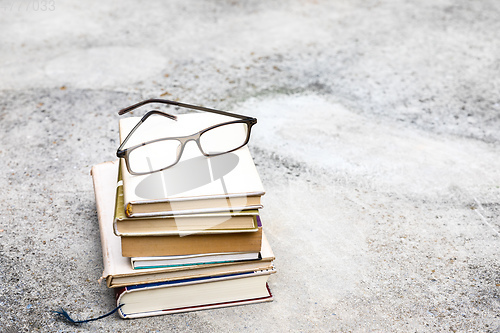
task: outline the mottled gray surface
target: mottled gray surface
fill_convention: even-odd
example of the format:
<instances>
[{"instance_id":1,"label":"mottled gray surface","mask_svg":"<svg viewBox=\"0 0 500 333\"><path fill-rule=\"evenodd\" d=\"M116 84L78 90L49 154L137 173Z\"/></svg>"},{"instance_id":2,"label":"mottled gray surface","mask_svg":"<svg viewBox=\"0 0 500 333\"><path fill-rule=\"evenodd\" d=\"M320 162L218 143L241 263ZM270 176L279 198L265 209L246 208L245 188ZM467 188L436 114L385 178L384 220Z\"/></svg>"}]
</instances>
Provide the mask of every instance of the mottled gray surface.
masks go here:
<instances>
[{"instance_id":1,"label":"mottled gray surface","mask_svg":"<svg viewBox=\"0 0 500 333\"><path fill-rule=\"evenodd\" d=\"M496 1L221 1L77 2L48 2L44 12L41 1L2 1L0 8L0 189L0 326L2 332L35 331L143 331L233 331L500 332L500 130L500 4ZM262 214L265 229L276 255L278 273L269 279L276 300L272 303L126 321L113 316L75 328L57 320L50 311L63 307L80 319L102 314L114 308L113 292L97 282L103 268L92 184L89 172L92 165L113 159L118 144L117 109L142 99L158 96L258 116L250 147L266 189Z\"/></svg>"}]
</instances>

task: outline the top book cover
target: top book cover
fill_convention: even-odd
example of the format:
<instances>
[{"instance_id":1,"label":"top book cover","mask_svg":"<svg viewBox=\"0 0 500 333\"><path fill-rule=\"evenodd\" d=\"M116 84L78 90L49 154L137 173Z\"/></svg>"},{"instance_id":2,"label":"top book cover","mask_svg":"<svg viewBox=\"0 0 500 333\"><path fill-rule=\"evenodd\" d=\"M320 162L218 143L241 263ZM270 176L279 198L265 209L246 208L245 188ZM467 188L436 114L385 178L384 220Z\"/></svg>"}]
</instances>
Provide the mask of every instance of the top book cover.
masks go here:
<instances>
[{"instance_id":1,"label":"top book cover","mask_svg":"<svg viewBox=\"0 0 500 333\"><path fill-rule=\"evenodd\" d=\"M165 170L144 175L131 175L127 170L125 161L121 158L121 170L123 182L124 202L124 210L128 217L142 217L166 215L175 215L253 209L262 208L260 198L265 192L247 145L233 152L216 156L208 157L204 156L198 148L195 141L186 143L180 162ZM194 114L179 114L176 121L165 117L148 118L129 139L125 148L160 138L179 137L190 135L210 126L224 122L231 118L216 114L192 113ZM139 121L139 117L121 118L119 125L121 143ZM161 156L168 153L159 146L149 145L149 155L154 156ZM224 135L210 139L223 141L231 139Z\"/></svg>"}]
</instances>

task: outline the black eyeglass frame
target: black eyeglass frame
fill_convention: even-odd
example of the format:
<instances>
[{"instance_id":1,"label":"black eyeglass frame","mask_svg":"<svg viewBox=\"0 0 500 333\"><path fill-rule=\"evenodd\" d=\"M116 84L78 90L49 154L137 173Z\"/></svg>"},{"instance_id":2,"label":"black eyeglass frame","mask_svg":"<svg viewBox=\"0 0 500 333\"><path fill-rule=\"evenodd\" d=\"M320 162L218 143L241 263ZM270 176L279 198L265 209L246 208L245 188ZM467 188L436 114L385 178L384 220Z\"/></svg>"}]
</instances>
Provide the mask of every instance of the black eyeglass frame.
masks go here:
<instances>
[{"instance_id":1,"label":"black eyeglass frame","mask_svg":"<svg viewBox=\"0 0 500 333\"><path fill-rule=\"evenodd\" d=\"M252 117L237 114L219 110L162 99L148 99L130 106L119 111L118 114L122 115L147 104L154 103L158 103L176 106L191 109L219 114L226 116L238 118L238 120L230 121L211 126L191 135L179 137L167 137L149 141L124 149L123 148L129 139L141 124L145 122L147 118L154 114L164 116L173 120L177 120L177 116L157 110L152 110L146 113L130 132L121 144L117 150L116 156L120 158L124 158L128 172L133 175L144 175L165 170L173 166L178 163L182 155L186 143L190 141L195 141L202 154L207 157L220 155L232 152L246 145L249 140L252 126L257 123L257 119ZM135 149L153 143L166 140L178 140L181 144L181 148L174 163L166 167L156 170L145 172L134 172L130 166L129 159L130 153ZM247 135L243 144L235 148L228 151L214 154L209 154L203 151L200 142L201 135L210 130L218 127L237 123L245 123L248 127Z\"/></svg>"}]
</instances>

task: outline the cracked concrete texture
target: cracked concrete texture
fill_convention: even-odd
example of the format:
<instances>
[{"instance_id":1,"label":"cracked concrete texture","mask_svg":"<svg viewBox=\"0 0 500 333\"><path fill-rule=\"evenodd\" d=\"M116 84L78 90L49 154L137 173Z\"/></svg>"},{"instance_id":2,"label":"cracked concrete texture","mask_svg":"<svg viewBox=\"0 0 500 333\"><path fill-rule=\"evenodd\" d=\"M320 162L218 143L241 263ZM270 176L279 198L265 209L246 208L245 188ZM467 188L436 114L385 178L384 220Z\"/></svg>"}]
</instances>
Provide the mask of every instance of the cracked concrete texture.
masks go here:
<instances>
[{"instance_id":1,"label":"cracked concrete texture","mask_svg":"<svg viewBox=\"0 0 500 333\"><path fill-rule=\"evenodd\" d=\"M500 150L499 50L500 6L497 2L405 1L319 1L237 2L153 1L146 3L56 2L54 10L35 11L32 2L12 2L1 8L0 97L0 204L4 211L0 219L0 327L6 332L33 331L339 331L407 332L412 331L500 332L500 245L500 175L497 167ZM62 306L78 318L97 316L113 309L113 292L96 282L103 270L94 198L89 171L92 165L112 159L118 145L117 110L144 98L161 97L257 116L259 122L254 128L250 148L267 192L264 198L263 223L276 255L277 273L269 281L276 300L271 303L126 321L114 316L75 328L58 321L50 312Z\"/></svg>"}]
</instances>

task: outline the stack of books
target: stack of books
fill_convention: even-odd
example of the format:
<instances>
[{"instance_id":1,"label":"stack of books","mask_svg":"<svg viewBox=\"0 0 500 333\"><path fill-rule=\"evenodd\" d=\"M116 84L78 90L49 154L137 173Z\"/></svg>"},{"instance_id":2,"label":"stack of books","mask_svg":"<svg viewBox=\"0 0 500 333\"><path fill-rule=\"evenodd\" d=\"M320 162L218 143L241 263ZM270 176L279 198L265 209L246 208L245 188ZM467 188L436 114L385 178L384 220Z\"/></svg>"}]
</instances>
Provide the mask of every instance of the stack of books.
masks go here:
<instances>
[{"instance_id":1,"label":"stack of books","mask_svg":"<svg viewBox=\"0 0 500 333\"><path fill-rule=\"evenodd\" d=\"M267 281L270 275L276 272L273 263L274 255L264 233L259 213L264 190L250 153L246 146L229 153L212 157L202 156L195 147L189 151L185 151L181 161L169 169L145 175L130 175L123 160L103 163L93 167L91 173L93 178L103 254L104 270L102 277L110 288L114 288L120 316L124 318L133 318L270 301L272 297ZM217 121L213 116L201 114L180 115L176 124L204 124L208 121ZM139 119L132 117L120 120L120 137L122 141ZM153 137L161 135L150 129L145 132ZM137 142L145 142L147 138L138 136Z\"/></svg>"}]
</instances>

